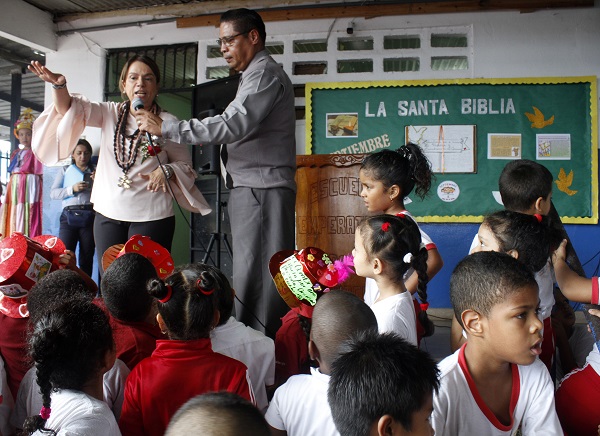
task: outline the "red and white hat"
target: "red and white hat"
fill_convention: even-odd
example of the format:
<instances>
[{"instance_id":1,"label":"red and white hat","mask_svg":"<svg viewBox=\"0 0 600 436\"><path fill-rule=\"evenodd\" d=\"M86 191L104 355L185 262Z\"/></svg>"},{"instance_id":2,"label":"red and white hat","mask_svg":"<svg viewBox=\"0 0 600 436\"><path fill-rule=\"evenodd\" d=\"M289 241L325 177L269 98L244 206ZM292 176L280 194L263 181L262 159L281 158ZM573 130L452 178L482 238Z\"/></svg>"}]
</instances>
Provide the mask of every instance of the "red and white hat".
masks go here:
<instances>
[{"instance_id":1,"label":"red and white hat","mask_svg":"<svg viewBox=\"0 0 600 436\"><path fill-rule=\"evenodd\" d=\"M110 247L105 251L102 257L102 267L105 272L115 259L126 253L136 253L141 255L148 259L155 268L158 276L163 279L172 273L175 267L173 260L168 250L147 236L138 235L133 236L124 244L117 244Z\"/></svg>"},{"instance_id":2,"label":"red and white hat","mask_svg":"<svg viewBox=\"0 0 600 436\"><path fill-rule=\"evenodd\" d=\"M66 247L63 241L57 237L52 235L40 235L32 238L34 241L45 247L49 249L52 254L52 263L58 270L61 266L60 261L60 256L66 251Z\"/></svg>"},{"instance_id":3,"label":"red and white hat","mask_svg":"<svg viewBox=\"0 0 600 436\"><path fill-rule=\"evenodd\" d=\"M349 276L348 266L352 264L339 261L333 262L328 254L316 247L308 247L299 251L293 250L286 250L278 252L270 259L269 268L277 289L281 296L291 309L306 317L311 318L313 309L319 297L345 280Z\"/></svg>"},{"instance_id":4,"label":"red and white hat","mask_svg":"<svg viewBox=\"0 0 600 436\"><path fill-rule=\"evenodd\" d=\"M33 240L18 232L14 232L11 236L0 241L0 312L12 318L25 318L29 316L26 305L28 291L43 277L58 268L52 263L53 257L49 248Z\"/></svg>"}]
</instances>

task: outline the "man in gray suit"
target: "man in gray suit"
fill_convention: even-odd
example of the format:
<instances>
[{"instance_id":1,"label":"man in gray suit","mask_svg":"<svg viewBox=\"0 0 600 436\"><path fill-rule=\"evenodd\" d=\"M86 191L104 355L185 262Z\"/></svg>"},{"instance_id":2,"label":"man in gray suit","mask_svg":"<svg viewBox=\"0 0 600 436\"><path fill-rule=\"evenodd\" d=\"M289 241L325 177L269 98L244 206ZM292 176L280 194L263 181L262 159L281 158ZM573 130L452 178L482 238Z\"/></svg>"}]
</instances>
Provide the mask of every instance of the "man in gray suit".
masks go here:
<instances>
[{"instance_id":1,"label":"man in gray suit","mask_svg":"<svg viewBox=\"0 0 600 436\"><path fill-rule=\"evenodd\" d=\"M276 252L295 248L295 205L296 187L294 178L296 166L294 93L291 81L282 68L270 57L265 49L266 32L264 22L257 12L246 9L236 9L225 12L221 17L219 42L223 56L230 68L242 73L236 97L220 116L176 122L163 121L148 111L141 110L136 117L140 129L176 142L194 144L226 144L227 185L230 189L229 212L232 232L233 254L233 286L244 306L236 302L236 312L239 320L255 328L260 328L253 314L266 326L266 333L273 337L281 324L280 319L287 311L287 307L277 292L269 273L268 264L271 256Z\"/></svg>"}]
</instances>

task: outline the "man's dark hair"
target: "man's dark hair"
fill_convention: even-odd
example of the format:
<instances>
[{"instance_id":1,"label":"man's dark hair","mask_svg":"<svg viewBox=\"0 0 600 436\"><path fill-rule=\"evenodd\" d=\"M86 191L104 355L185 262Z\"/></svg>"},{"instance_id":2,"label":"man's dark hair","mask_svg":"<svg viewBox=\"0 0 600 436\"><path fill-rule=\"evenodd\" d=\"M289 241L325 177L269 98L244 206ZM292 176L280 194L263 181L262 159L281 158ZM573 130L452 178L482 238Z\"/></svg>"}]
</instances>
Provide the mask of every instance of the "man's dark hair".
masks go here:
<instances>
[{"instance_id":1,"label":"man's dark hair","mask_svg":"<svg viewBox=\"0 0 600 436\"><path fill-rule=\"evenodd\" d=\"M227 22L231 22L235 31L240 33L245 32L250 32L253 28L257 30L260 38L264 45L266 38L266 32L265 25L260 15L256 11L244 8L230 10L223 13L220 18L220 23Z\"/></svg>"},{"instance_id":2,"label":"man's dark hair","mask_svg":"<svg viewBox=\"0 0 600 436\"><path fill-rule=\"evenodd\" d=\"M253 404L235 394L227 392L218 392L199 395L186 402L176 413L171 420L164 436L185 436L201 432L204 436L235 436L239 435L260 436L270 436L269 427L262 414Z\"/></svg>"},{"instance_id":3,"label":"man's dark hair","mask_svg":"<svg viewBox=\"0 0 600 436\"><path fill-rule=\"evenodd\" d=\"M533 286L537 289L538 285L532 272L526 265L509 255L504 253L490 251L474 253L464 258L455 268L450 279L450 297L456 318L462 326L461 315L465 310L473 310L482 315L487 317L494 306L506 300L508 296L520 292L523 288Z\"/></svg>"},{"instance_id":4,"label":"man's dark hair","mask_svg":"<svg viewBox=\"0 0 600 436\"><path fill-rule=\"evenodd\" d=\"M334 422L340 434L346 436L367 436L373 424L385 415L390 415L408 431L412 429L412 415L423 407L430 395L439 388L439 371L435 362L426 352L420 350L394 333L378 333L370 331L361 333L345 345L338 359L333 363L328 391L328 398Z\"/></svg>"},{"instance_id":5,"label":"man's dark hair","mask_svg":"<svg viewBox=\"0 0 600 436\"><path fill-rule=\"evenodd\" d=\"M119 320L126 322L141 322L146 319L151 309L154 299L147 292L147 282L158 277L156 270L150 261L142 255L135 253L127 253L114 260L104 273L101 283L101 292L106 306L112 316Z\"/></svg>"},{"instance_id":6,"label":"man's dark hair","mask_svg":"<svg viewBox=\"0 0 600 436\"><path fill-rule=\"evenodd\" d=\"M530 209L539 197L546 199L552 191L553 176L547 168L540 164L530 160L522 159L511 161L506 165L501 173L499 180L499 189L504 207L509 210L519 212L524 212Z\"/></svg>"}]
</instances>

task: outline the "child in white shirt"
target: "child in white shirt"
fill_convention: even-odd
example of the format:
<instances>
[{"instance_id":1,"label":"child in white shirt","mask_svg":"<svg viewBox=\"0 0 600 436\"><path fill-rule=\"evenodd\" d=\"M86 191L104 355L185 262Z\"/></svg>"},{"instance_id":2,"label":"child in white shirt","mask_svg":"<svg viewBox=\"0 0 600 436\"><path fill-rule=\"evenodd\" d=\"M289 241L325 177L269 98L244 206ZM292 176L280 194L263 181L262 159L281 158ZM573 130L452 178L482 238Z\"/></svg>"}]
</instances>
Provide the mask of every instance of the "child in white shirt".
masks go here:
<instances>
[{"instance_id":1,"label":"child in white shirt","mask_svg":"<svg viewBox=\"0 0 600 436\"><path fill-rule=\"evenodd\" d=\"M265 417L272 429L272 434L287 434L291 436L339 436L338 432L333 421L327 399L327 391L329 384L329 374L332 362L337 358L341 344L348 340L356 333L369 330L376 331L377 321L366 304L353 294L338 289L324 294L316 303L313 314L309 345L309 352L312 358L319 363L319 369L311 369L311 375L300 374L290 377L287 382L277 389Z\"/></svg>"},{"instance_id":2,"label":"child in white shirt","mask_svg":"<svg viewBox=\"0 0 600 436\"><path fill-rule=\"evenodd\" d=\"M410 217L385 215L378 215L367 219L360 223L355 234L355 246L353 252L356 275L371 278L375 281L379 290L379 296L370 306L378 321L379 332L395 332L414 345L417 345L417 335L416 316L411 294L407 290L402 277L411 268L415 270L419 280L417 291L422 302L427 302L426 286L427 282L427 262L428 252L426 248L421 246L421 236L417 225Z\"/></svg>"},{"instance_id":3,"label":"child in white shirt","mask_svg":"<svg viewBox=\"0 0 600 436\"><path fill-rule=\"evenodd\" d=\"M440 391L434 396L433 426L437 435L512 435L519 431L527 435L550 435L563 434L555 409L553 384L548 372L538 357L541 353L543 323L539 319L539 291L533 273L523 264L508 254L490 251L471 254L458 264L451 277L450 296L456 317L467 334L468 341L460 349L440 363L441 379Z\"/></svg>"}]
</instances>

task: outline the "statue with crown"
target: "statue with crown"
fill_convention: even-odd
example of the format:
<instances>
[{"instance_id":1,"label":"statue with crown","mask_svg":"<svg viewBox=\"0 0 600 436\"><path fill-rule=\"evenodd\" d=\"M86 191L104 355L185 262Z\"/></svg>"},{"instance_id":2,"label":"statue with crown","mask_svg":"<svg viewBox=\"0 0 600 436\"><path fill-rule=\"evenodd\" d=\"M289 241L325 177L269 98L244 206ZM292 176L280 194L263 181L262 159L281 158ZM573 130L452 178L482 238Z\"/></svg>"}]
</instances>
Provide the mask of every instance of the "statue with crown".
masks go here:
<instances>
[{"instance_id":1,"label":"statue with crown","mask_svg":"<svg viewBox=\"0 0 600 436\"><path fill-rule=\"evenodd\" d=\"M34 155L31 149L33 123L35 118L30 108L26 108L21 114L19 120L15 123L14 134L20 140L19 148L12 153L8 170L10 177L7 184L4 204L2 205L0 227L1 238L9 237L13 232L19 232L31 238L42 234L42 216L43 166Z\"/></svg>"}]
</instances>

